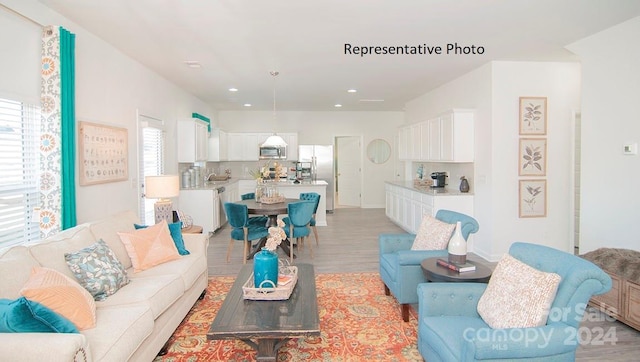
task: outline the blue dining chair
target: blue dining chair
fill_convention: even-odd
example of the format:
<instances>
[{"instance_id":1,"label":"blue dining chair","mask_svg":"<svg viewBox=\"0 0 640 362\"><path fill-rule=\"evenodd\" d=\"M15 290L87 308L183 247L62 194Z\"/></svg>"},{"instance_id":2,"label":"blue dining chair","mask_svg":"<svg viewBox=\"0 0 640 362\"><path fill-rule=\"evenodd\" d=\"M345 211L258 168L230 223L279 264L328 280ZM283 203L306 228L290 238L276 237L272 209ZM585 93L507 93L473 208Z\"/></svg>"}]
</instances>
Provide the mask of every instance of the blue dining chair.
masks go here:
<instances>
[{"instance_id":1,"label":"blue dining chair","mask_svg":"<svg viewBox=\"0 0 640 362\"><path fill-rule=\"evenodd\" d=\"M243 265L246 263L249 248L251 245L251 241L263 238L268 236L268 230L265 225L254 225L249 222L248 209L246 205L226 202L224 206L228 221L232 229L230 233L231 237L227 252L226 261L229 262L231 252L235 240L244 241Z\"/></svg>"},{"instance_id":2,"label":"blue dining chair","mask_svg":"<svg viewBox=\"0 0 640 362\"><path fill-rule=\"evenodd\" d=\"M304 245L304 239L310 235L310 229L309 225L312 217L315 204L313 201L300 201L287 204L288 216L284 230L291 243L290 254L291 262L293 262L293 246L292 242L295 237L300 252ZM313 259L313 249L310 243L310 250L311 256Z\"/></svg>"},{"instance_id":3,"label":"blue dining chair","mask_svg":"<svg viewBox=\"0 0 640 362\"><path fill-rule=\"evenodd\" d=\"M251 192L252 193L246 193L241 195L241 199L244 200L255 199L255 193Z\"/></svg>"},{"instance_id":4,"label":"blue dining chair","mask_svg":"<svg viewBox=\"0 0 640 362\"><path fill-rule=\"evenodd\" d=\"M268 216L253 216L255 217L250 216L249 221L250 224L262 226L266 226L268 220ZM241 199L244 200L250 200L255 199L255 193L251 192L252 193L246 193L241 195Z\"/></svg>"},{"instance_id":5,"label":"blue dining chair","mask_svg":"<svg viewBox=\"0 0 640 362\"><path fill-rule=\"evenodd\" d=\"M312 217L309 225L313 232L316 243L318 246L319 239L317 230L316 225L316 215L320 200L321 196L320 194L313 192L306 193L299 193L299 200L311 201L315 202L315 204ZM286 216L283 220L285 221L285 224L289 222Z\"/></svg>"}]
</instances>

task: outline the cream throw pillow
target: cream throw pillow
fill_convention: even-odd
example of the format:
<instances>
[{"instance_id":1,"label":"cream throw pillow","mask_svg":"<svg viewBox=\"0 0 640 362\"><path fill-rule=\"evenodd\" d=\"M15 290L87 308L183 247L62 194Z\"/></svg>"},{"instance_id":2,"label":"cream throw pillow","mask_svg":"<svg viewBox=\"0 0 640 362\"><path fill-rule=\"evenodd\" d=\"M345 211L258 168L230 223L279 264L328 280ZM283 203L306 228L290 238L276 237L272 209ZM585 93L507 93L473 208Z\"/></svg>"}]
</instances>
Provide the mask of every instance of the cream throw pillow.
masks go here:
<instances>
[{"instance_id":1,"label":"cream throw pillow","mask_svg":"<svg viewBox=\"0 0 640 362\"><path fill-rule=\"evenodd\" d=\"M96 306L92 295L78 283L72 279L57 271L52 269L39 267L34 267L29 279L21 290L21 294L28 299L39 303L70 320L80 330L94 328L96 323Z\"/></svg>"},{"instance_id":2,"label":"cream throw pillow","mask_svg":"<svg viewBox=\"0 0 640 362\"><path fill-rule=\"evenodd\" d=\"M456 225L443 222L430 215L425 214L422 221L413 243L411 250L443 250L447 248L447 245L456 226Z\"/></svg>"},{"instance_id":3,"label":"cream throw pillow","mask_svg":"<svg viewBox=\"0 0 640 362\"><path fill-rule=\"evenodd\" d=\"M479 300L477 307L477 311L486 323L493 328L521 328L536 327L545 325L552 304L554 300L561 277L555 273L542 272L526 264L507 254L498 262L485 291Z\"/></svg>"},{"instance_id":4,"label":"cream throw pillow","mask_svg":"<svg viewBox=\"0 0 640 362\"><path fill-rule=\"evenodd\" d=\"M139 272L163 263L180 258L180 255L171 237L167 223L163 220L161 223L141 229L130 232L118 232L130 258L135 272Z\"/></svg>"}]
</instances>

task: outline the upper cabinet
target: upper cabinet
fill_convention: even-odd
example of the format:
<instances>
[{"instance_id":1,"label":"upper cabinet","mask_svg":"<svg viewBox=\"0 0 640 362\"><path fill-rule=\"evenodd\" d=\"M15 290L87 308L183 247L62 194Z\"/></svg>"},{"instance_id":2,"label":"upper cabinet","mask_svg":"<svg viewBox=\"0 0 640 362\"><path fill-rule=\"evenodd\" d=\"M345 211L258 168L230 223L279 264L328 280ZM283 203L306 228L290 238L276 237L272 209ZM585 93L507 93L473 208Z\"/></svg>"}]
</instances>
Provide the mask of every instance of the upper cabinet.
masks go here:
<instances>
[{"instance_id":1,"label":"upper cabinet","mask_svg":"<svg viewBox=\"0 0 640 362\"><path fill-rule=\"evenodd\" d=\"M399 128L399 147L398 152L400 160L407 160L431 162L474 162L474 123L472 110L452 110L435 118L422 122Z\"/></svg>"},{"instance_id":2,"label":"upper cabinet","mask_svg":"<svg viewBox=\"0 0 640 362\"><path fill-rule=\"evenodd\" d=\"M208 161L214 162L227 161L259 161L259 147L272 133L242 132L226 132L220 129L212 129L211 133L207 141L208 153ZM298 133L277 133L284 139L287 144L287 160L292 161L297 161L298 157ZM179 161L182 162L192 162L190 161Z\"/></svg>"},{"instance_id":3,"label":"upper cabinet","mask_svg":"<svg viewBox=\"0 0 640 362\"><path fill-rule=\"evenodd\" d=\"M227 132L217 128L212 130L209 137L208 160L212 162L227 161L228 159L228 149Z\"/></svg>"},{"instance_id":4,"label":"upper cabinet","mask_svg":"<svg viewBox=\"0 0 640 362\"><path fill-rule=\"evenodd\" d=\"M298 133L282 133L281 135L287 144L287 161L298 161Z\"/></svg>"},{"instance_id":5,"label":"upper cabinet","mask_svg":"<svg viewBox=\"0 0 640 362\"><path fill-rule=\"evenodd\" d=\"M227 134L228 148L228 161L258 161L259 157L259 133L234 133L230 132Z\"/></svg>"},{"instance_id":6,"label":"upper cabinet","mask_svg":"<svg viewBox=\"0 0 640 362\"><path fill-rule=\"evenodd\" d=\"M198 119L190 119L188 120L179 120L177 124L178 162L192 162L207 161L208 157L209 140L208 139L208 124Z\"/></svg>"}]
</instances>

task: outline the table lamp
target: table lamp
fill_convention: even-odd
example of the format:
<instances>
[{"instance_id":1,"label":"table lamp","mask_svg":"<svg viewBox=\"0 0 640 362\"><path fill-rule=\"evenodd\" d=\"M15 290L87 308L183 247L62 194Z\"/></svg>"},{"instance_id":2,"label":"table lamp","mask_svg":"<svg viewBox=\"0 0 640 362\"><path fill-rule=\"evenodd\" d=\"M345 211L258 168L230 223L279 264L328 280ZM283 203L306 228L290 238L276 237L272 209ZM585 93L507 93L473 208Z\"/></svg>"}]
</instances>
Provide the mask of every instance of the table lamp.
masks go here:
<instances>
[{"instance_id":1,"label":"table lamp","mask_svg":"<svg viewBox=\"0 0 640 362\"><path fill-rule=\"evenodd\" d=\"M147 198L158 199L154 205L155 223L159 223L163 220L166 220L168 224L173 223L172 203L170 199L179 195L179 179L178 175L159 175L155 176L145 176L145 197Z\"/></svg>"}]
</instances>

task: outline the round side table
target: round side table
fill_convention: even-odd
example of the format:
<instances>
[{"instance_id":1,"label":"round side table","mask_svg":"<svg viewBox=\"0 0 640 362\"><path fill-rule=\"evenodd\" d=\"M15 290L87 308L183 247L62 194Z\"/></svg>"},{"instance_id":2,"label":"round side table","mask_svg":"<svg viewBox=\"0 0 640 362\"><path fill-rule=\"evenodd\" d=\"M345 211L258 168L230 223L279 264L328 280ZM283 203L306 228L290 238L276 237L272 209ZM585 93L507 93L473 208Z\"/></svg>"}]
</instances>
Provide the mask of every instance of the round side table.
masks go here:
<instances>
[{"instance_id":1,"label":"round side table","mask_svg":"<svg viewBox=\"0 0 640 362\"><path fill-rule=\"evenodd\" d=\"M460 273L441 266L437 266L437 258L429 258L421 261L421 268L426 279L430 282L473 282L484 283L488 282L493 271L488 267L479 262L467 260L467 262L476 266L476 270L474 271Z\"/></svg>"},{"instance_id":2,"label":"round side table","mask_svg":"<svg viewBox=\"0 0 640 362\"><path fill-rule=\"evenodd\" d=\"M191 225L190 227L181 229L181 233L184 234L196 234L200 233L200 235L203 231L203 227L198 225Z\"/></svg>"}]
</instances>

